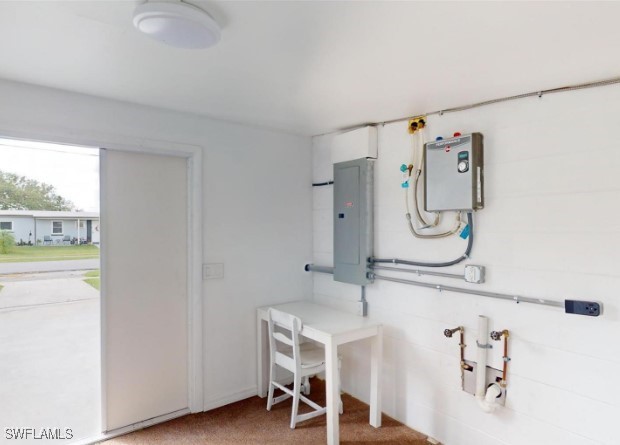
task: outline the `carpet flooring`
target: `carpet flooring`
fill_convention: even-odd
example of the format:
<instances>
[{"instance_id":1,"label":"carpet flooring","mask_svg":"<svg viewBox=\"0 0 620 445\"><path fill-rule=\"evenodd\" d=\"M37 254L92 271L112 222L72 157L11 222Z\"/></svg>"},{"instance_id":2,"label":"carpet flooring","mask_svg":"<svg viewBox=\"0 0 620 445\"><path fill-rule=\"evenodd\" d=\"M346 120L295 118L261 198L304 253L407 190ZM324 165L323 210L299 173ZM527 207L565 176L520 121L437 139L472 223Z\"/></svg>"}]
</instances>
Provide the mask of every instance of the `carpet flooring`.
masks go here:
<instances>
[{"instance_id":1,"label":"carpet flooring","mask_svg":"<svg viewBox=\"0 0 620 445\"><path fill-rule=\"evenodd\" d=\"M324 415L298 424L294 430L290 430L291 399L275 405L270 413L266 409L266 399L253 397L245 400L203 413L189 415L158 425L109 440L103 443L110 445L172 444L187 445L199 444L204 445L234 444L245 445L263 444L278 445L316 445L326 443L326 420ZM382 419L382 427L375 429L369 425L369 406L347 394L343 394L344 414L340 416L340 441L342 445L363 444L400 445L428 445L425 436L384 415ZM323 382L315 378L312 382L310 398L321 406L325 405L325 390ZM300 413L311 410L305 404L300 403Z\"/></svg>"}]
</instances>

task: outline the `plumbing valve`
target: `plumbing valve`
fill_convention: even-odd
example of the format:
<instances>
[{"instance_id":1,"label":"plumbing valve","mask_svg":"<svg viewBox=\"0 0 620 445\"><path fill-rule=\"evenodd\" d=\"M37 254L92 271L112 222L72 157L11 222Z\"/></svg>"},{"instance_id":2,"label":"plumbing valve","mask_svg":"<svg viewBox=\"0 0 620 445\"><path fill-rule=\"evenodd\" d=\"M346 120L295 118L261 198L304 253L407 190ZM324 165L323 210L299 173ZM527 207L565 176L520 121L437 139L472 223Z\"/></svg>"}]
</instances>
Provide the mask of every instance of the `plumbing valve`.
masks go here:
<instances>
[{"instance_id":1,"label":"plumbing valve","mask_svg":"<svg viewBox=\"0 0 620 445\"><path fill-rule=\"evenodd\" d=\"M444 330L444 334L447 338L451 338L456 332L463 332L464 328L461 326L460 326L453 329L446 329Z\"/></svg>"},{"instance_id":2,"label":"plumbing valve","mask_svg":"<svg viewBox=\"0 0 620 445\"><path fill-rule=\"evenodd\" d=\"M495 341L500 341L502 337L503 336L508 337L508 335L509 335L507 330L502 330L504 331L492 331L490 334L490 338Z\"/></svg>"}]
</instances>

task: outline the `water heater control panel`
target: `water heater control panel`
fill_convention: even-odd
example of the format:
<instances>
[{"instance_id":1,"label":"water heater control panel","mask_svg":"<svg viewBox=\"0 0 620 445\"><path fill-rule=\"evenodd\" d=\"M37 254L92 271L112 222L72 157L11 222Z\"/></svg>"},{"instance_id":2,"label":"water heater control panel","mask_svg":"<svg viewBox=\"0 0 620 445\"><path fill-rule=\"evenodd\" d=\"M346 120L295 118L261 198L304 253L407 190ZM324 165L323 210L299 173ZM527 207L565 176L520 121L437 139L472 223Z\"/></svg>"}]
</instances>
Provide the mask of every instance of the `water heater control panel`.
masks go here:
<instances>
[{"instance_id":1,"label":"water heater control panel","mask_svg":"<svg viewBox=\"0 0 620 445\"><path fill-rule=\"evenodd\" d=\"M424 169L425 175L425 211L432 212L454 210L470 211L482 209L484 205L483 174L483 138L481 133L473 133L427 143L424 145L425 155Z\"/></svg>"}]
</instances>

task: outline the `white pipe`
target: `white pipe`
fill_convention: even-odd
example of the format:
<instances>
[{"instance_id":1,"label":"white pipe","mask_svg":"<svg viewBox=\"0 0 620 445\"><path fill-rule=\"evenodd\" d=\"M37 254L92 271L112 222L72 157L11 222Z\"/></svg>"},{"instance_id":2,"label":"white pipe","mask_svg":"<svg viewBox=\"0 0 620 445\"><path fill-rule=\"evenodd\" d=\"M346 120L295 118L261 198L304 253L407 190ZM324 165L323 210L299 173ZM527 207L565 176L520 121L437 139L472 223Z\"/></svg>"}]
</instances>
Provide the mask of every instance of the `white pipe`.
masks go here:
<instances>
[{"instance_id":1,"label":"white pipe","mask_svg":"<svg viewBox=\"0 0 620 445\"><path fill-rule=\"evenodd\" d=\"M477 363L476 386L476 390L475 394L477 399L483 399L486 392L486 379L487 357L487 349L480 346L487 345L488 322L488 318L480 314L478 322L477 349Z\"/></svg>"},{"instance_id":2,"label":"white pipe","mask_svg":"<svg viewBox=\"0 0 620 445\"><path fill-rule=\"evenodd\" d=\"M488 334L488 318L484 316L479 316L477 344L477 360L476 383L476 390L475 395L478 403L482 410L487 413L493 412L497 407L496 399L502 392L501 387L496 383L490 385L487 390L486 383L486 370L488 362L487 357L487 350L486 346L488 342L487 338Z\"/></svg>"},{"instance_id":3,"label":"white pipe","mask_svg":"<svg viewBox=\"0 0 620 445\"><path fill-rule=\"evenodd\" d=\"M498 383L494 383L489 386L483 399L477 398L478 403L482 410L487 413L493 413L499 405L495 402L497 401L497 397L501 395L502 391L501 387Z\"/></svg>"}]
</instances>

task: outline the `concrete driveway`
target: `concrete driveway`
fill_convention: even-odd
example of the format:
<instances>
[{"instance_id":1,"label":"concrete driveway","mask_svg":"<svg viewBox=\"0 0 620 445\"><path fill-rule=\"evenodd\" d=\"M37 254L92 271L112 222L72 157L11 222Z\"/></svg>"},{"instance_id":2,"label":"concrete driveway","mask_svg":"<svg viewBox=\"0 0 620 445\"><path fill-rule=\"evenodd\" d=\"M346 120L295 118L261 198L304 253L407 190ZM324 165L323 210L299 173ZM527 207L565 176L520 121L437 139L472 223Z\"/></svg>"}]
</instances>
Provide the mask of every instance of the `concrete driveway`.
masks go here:
<instances>
[{"instance_id":1,"label":"concrete driveway","mask_svg":"<svg viewBox=\"0 0 620 445\"><path fill-rule=\"evenodd\" d=\"M0 294L0 309L21 308L32 306L62 303L99 298L99 292L91 286L83 282L83 271L30 274L23 274L0 277L0 282L4 287Z\"/></svg>"},{"instance_id":2,"label":"concrete driveway","mask_svg":"<svg viewBox=\"0 0 620 445\"><path fill-rule=\"evenodd\" d=\"M0 282L4 287L0 292L0 386L0 432L4 440L4 428L69 428L73 430L74 440L61 442L69 443L78 439L97 435L100 431L100 351L99 292L83 281L82 272L58 273L0 277ZM41 440L19 440L19 443L41 443Z\"/></svg>"},{"instance_id":3,"label":"concrete driveway","mask_svg":"<svg viewBox=\"0 0 620 445\"><path fill-rule=\"evenodd\" d=\"M51 261L29 262L0 263L0 275L6 274L46 272L59 271L85 270L98 269L101 261L96 257L95 259L70 260L64 261Z\"/></svg>"}]
</instances>

